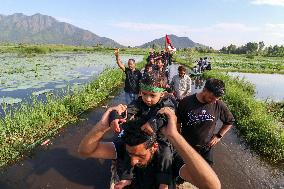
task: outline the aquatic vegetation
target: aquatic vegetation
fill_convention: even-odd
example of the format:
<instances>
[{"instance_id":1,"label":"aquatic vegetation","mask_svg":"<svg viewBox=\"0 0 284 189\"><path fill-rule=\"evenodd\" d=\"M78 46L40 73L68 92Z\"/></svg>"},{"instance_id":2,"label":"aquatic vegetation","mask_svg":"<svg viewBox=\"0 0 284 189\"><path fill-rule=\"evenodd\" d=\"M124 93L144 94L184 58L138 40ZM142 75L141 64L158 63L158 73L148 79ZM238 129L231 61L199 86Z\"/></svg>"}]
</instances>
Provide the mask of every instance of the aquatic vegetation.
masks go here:
<instances>
[{"instance_id":1,"label":"aquatic vegetation","mask_svg":"<svg viewBox=\"0 0 284 189\"><path fill-rule=\"evenodd\" d=\"M37 96L48 93L51 93L49 92L53 90L51 89L44 89L44 90L33 92L32 95Z\"/></svg>"},{"instance_id":2,"label":"aquatic vegetation","mask_svg":"<svg viewBox=\"0 0 284 189\"><path fill-rule=\"evenodd\" d=\"M254 56L254 58L248 57L245 55L226 54L216 53L203 53L191 52L191 59L194 61L191 61L193 65L196 65L197 61L200 57L209 57L212 64L212 68L221 71L239 72L260 73L275 73L284 74L284 62L283 58L276 57L272 57ZM186 53L188 54L189 52L180 51L175 55L177 62L180 62L185 65L192 67L192 66L188 60Z\"/></svg>"},{"instance_id":3,"label":"aquatic vegetation","mask_svg":"<svg viewBox=\"0 0 284 189\"><path fill-rule=\"evenodd\" d=\"M72 52L79 53L81 52L86 53L103 52L107 53L111 52L112 53L114 49L113 48L98 46L83 46L61 45L51 45L43 44L39 45L25 44L7 44L5 45L0 45L0 52L3 53L17 53L19 57L20 56L30 57L34 57L41 54L47 54L57 52ZM149 51L148 49L132 48L122 48L121 51L125 54L129 54L144 55L148 53Z\"/></svg>"},{"instance_id":4,"label":"aquatic vegetation","mask_svg":"<svg viewBox=\"0 0 284 189\"><path fill-rule=\"evenodd\" d=\"M4 99L4 97L0 99L0 104L8 104L9 105L16 104L22 101L23 100L19 98L5 97Z\"/></svg>"},{"instance_id":5,"label":"aquatic vegetation","mask_svg":"<svg viewBox=\"0 0 284 189\"><path fill-rule=\"evenodd\" d=\"M71 84L80 80L80 82L89 81L95 77L105 69L108 68L116 67L115 59L113 54L100 52L90 53L73 53L68 52L66 53L56 53L40 55L31 58L25 57L19 57L15 54L7 53L0 54L0 65L1 63L0 78L1 83L0 87L0 91L17 93L18 90L22 90L34 88L40 88L43 90L49 84L48 88L59 88L59 85L55 86L50 86L51 83L56 84L54 83L60 82L61 86L66 87L62 84ZM131 57L135 58L139 63L144 57L140 55L122 55L122 60L125 62ZM31 95L28 90L26 95ZM0 97L3 96L0 92Z\"/></svg>"},{"instance_id":6,"label":"aquatic vegetation","mask_svg":"<svg viewBox=\"0 0 284 189\"><path fill-rule=\"evenodd\" d=\"M32 97L30 105L26 102L20 103L18 108L13 110L9 109L6 105L3 107L5 116L0 117L0 166L4 166L20 158L25 154L44 141L58 133L60 128L64 127L68 123L78 120L79 115L90 108L95 107L108 98L108 96L122 86L124 76L123 72L117 68L109 68L105 70L94 80L72 91L70 86L64 92L65 96L53 95L46 95L46 99L45 102L37 100L36 96ZM136 66L141 68L145 64L145 60Z\"/></svg>"},{"instance_id":7,"label":"aquatic vegetation","mask_svg":"<svg viewBox=\"0 0 284 189\"><path fill-rule=\"evenodd\" d=\"M226 93L223 99L228 104L230 109L234 115L236 120L236 126L245 140L249 143L252 149L270 159L275 162L283 162L284 158L284 129L278 117L268 111L267 106L265 102L255 100L254 97L253 86L247 82L238 78L234 78L216 71L204 72L205 77L212 77L221 79L225 82L226 86Z\"/></svg>"}]
</instances>

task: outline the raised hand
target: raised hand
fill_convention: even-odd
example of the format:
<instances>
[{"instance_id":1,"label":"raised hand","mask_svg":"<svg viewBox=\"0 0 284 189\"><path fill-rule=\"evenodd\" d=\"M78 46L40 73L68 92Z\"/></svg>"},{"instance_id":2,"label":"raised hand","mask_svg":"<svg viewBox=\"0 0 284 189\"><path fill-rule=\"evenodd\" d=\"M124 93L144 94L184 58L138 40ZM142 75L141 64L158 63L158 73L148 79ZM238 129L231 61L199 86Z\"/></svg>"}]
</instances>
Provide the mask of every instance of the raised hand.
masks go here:
<instances>
[{"instance_id":1,"label":"raised hand","mask_svg":"<svg viewBox=\"0 0 284 189\"><path fill-rule=\"evenodd\" d=\"M117 126L119 127L119 125L115 123L111 124L109 122L109 118L110 112L114 110L117 111L118 114L121 115L121 113L126 111L127 107L126 105L120 104L119 105L112 107L111 107L108 109L107 110L103 115L100 121L100 124L105 127L108 128L106 127L112 126L112 127L114 131ZM119 120L122 122L125 120Z\"/></svg>"},{"instance_id":2,"label":"raised hand","mask_svg":"<svg viewBox=\"0 0 284 189\"><path fill-rule=\"evenodd\" d=\"M118 56L119 54L119 49L117 48L115 48L114 52L115 56Z\"/></svg>"},{"instance_id":3,"label":"raised hand","mask_svg":"<svg viewBox=\"0 0 284 189\"><path fill-rule=\"evenodd\" d=\"M166 115L168 119L168 123L166 127L161 128L161 132L167 137L167 136L171 136L178 133L177 126L177 118L175 114L174 110L168 107L163 107L165 108L161 108L158 112L158 113L163 114L165 114Z\"/></svg>"}]
</instances>

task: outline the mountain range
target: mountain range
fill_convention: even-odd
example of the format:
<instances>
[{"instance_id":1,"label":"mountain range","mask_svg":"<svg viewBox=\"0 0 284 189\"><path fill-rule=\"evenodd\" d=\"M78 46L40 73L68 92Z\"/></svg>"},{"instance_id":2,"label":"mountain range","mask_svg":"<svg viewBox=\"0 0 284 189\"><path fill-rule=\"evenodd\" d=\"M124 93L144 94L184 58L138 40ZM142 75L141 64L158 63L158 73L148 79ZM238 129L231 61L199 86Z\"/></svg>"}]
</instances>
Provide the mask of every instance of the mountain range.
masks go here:
<instances>
[{"instance_id":1,"label":"mountain range","mask_svg":"<svg viewBox=\"0 0 284 189\"><path fill-rule=\"evenodd\" d=\"M187 37L179 37L175 35L172 34L167 36L170 38L172 45L176 48L188 48L193 47L204 46L204 45L197 43L193 42L192 40ZM155 47L160 47L164 48L165 44L165 37L161 37L161 38L153 40L154 41L148 42L140 46L137 47L141 48L146 48Z\"/></svg>"},{"instance_id":2,"label":"mountain range","mask_svg":"<svg viewBox=\"0 0 284 189\"><path fill-rule=\"evenodd\" d=\"M61 22L50 16L39 14L35 14L31 16L27 16L21 13L14 13L16 14L5 16L0 14L0 43L26 43L49 44L55 44L78 45L89 45L89 46L101 44L101 45L111 47L123 47L123 46L111 39L105 37L101 37L87 30L82 29L67 23Z\"/></svg>"},{"instance_id":3,"label":"mountain range","mask_svg":"<svg viewBox=\"0 0 284 189\"><path fill-rule=\"evenodd\" d=\"M0 14L0 43L18 43L41 44L54 44L77 45L84 45L91 46L102 45L106 47L116 47L120 48L124 46L109 38L99 36L89 31L75 26L71 24L65 22L61 22L50 16L39 14L35 14L31 16L28 16L21 13L17 13L5 16ZM179 48L186 48L200 46L205 46L194 42L187 37L179 37L175 35L169 35L169 39L170 38L174 47ZM161 37L152 41L136 47L145 48L158 46L163 48L165 43L165 37Z\"/></svg>"}]
</instances>

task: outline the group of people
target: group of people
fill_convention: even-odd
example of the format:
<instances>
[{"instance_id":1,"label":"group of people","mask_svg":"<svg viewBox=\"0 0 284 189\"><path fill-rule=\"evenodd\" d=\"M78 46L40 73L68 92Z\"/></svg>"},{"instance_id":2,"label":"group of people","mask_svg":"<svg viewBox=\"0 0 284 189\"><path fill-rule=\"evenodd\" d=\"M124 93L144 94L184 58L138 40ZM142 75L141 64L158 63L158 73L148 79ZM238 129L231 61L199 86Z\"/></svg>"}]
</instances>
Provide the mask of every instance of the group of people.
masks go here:
<instances>
[{"instance_id":1,"label":"group of people","mask_svg":"<svg viewBox=\"0 0 284 189\"><path fill-rule=\"evenodd\" d=\"M142 71L137 70L135 64L135 59L128 59L128 67L126 67L121 61L119 54L119 49L115 50L116 61L121 70L125 73L126 76L124 88L125 94L126 103L128 104L135 99L137 99L139 92L139 83L142 77L150 73L165 79L166 84L165 88L167 92L172 93L178 101L190 94L191 90L191 84L192 82L190 77L186 73L186 67L182 66L178 67L178 75L174 76L171 82L169 76L169 67L172 63L172 53L168 52L161 51L161 53L150 52L147 58L147 63Z\"/></svg>"},{"instance_id":2,"label":"group of people","mask_svg":"<svg viewBox=\"0 0 284 189\"><path fill-rule=\"evenodd\" d=\"M196 64L198 65L194 66L193 71L193 73L201 73L205 71L206 70L210 70L212 69L211 64L211 62L208 57L203 57L205 58L200 57L200 59L196 61Z\"/></svg>"},{"instance_id":3,"label":"group of people","mask_svg":"<svg viewBox=\"0 0 284 189\"><path fill-rule=\"evenodd\" d=\"M202 91L195 94L191 94L191 82L190 78L186 73L186 68L181 65L178 69L179 74L173 77L171 83L166 73L166 69L165 65L169 64L167 56L161 56L150 53L148 60L143 73L136 69L134 59L128 59L128 68L122 63L119 55L119 51L115 50L116 61L118 65L124 72L126 76L124 89L126 104L121 104L109 108L103 115L101 119L80 143L79 149L79 153L86 157L90 157L108 159L114 160L113 166L118 178L113 185L115 189L125 188L170 189L176 188L176 185L186 180L199 188L221 188L220 182L217 176L211 167L213 163L212 149L232 126L235 119L225 104L219 99L225 94L225 85L223 81L217 79L211 78L207 80ZM117 134L112 142L103 142L103 136L110 131ZM219 118L224 124L215 134L216 122Z\"/></svg>"}]
</instances>

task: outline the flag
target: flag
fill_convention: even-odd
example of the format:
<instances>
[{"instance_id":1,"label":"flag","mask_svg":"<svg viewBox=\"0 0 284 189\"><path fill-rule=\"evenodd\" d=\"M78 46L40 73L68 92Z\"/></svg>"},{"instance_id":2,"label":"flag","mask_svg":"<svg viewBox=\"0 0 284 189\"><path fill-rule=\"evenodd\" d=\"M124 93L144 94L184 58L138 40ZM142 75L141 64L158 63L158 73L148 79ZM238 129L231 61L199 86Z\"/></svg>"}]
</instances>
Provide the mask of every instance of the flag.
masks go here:
<instances>
[{"instance_id":1,"label":"flag","mask_svg":"<svg viewBox=\"0 0 284 189\"><path fill-rule=\"evenodd\" d=\"M166 45L165 43L165 48L171 50L175 49L172 44L170 39L166 33L165 40Z\"/></svg>"}]
</instances>

